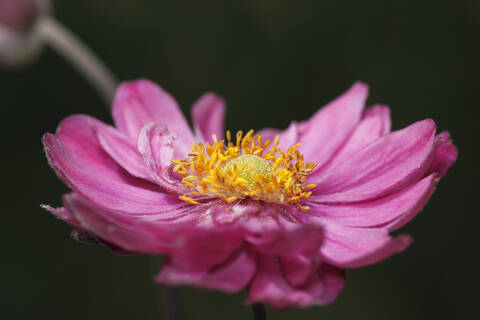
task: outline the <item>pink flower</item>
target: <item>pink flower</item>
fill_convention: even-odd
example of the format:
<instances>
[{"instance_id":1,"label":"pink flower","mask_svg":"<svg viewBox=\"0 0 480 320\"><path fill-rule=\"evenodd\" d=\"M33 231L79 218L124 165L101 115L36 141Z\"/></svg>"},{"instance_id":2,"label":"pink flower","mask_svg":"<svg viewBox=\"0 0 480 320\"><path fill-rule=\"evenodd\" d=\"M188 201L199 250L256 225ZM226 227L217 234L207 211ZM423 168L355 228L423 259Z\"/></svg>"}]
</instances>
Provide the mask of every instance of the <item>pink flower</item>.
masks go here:
<instances>
[{"instance_id":1,"label":"pink flower","mask_svg":"<svg viewBox=\"0 0 480 320\"><path fill-rule=\"evenodd\" d=\"M236 141L229 133L223 141L224 100L208 92L193 105L192 112L195 134L191 131L176 102L170 95L149 81L140 80L120 85L113 106L114 128L86 115L74 115L62 121L55 135L47 133L44 137L45 150L50 163L59 176L74 192L63 196L64 207L57 209L44 205L53 214L117 250L154 254L167 254L168 258L155 280L168 284L186 284L232 292L248 289L248 303L264 302L278 308L332 303L344 286L344 268L355 268L375 263L403 250L410 244L410 237L403 235L392 238L389 233L405 224L419 212L432 194L437 183L455 161L457 153L446 132L435 136L435 123L431 120L420 121L400 131L390 132L389 108L379 105L363 110L369 89L360 82L304 122L294 122L284 131L264 128L257 137L250 132L237 135Z\"/></svg>"}]
</instances>

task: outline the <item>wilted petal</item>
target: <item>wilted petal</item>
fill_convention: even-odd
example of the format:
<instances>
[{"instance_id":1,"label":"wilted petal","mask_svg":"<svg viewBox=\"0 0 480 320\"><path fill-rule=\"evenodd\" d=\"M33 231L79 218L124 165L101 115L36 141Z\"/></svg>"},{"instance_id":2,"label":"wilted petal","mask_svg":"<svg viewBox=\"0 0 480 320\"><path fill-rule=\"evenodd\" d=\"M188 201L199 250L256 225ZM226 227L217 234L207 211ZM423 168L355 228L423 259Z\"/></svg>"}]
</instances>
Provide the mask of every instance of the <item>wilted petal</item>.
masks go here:
<instances>
[{"instance_id":1,"label":"wilted petal","mask_svg":"<svg viewBox=\"0 0 480 320\"><path fill-rule=\"evenodd\" d=\"M222 98L213 93L206 93L200 97L200 98L193 106L191 112L195 130L201 141L211 141L212 134L215 134L220 141L224 135L224 121L226 109L225 102Z\"/></svg>"},{"instance_id":2,"label":"wilted petal","mask_svg":"<svg viewBox=\"0 0 480 320\"><path fill-rule=\"evenodd\" d=\"M351 134L361 119L362 113L368 94L368 88L364 83L357 82L345 93L322 108L309 119L305 124L304 133L301 135L299 140L303 142L302 146L299 149L304 156L306 161L311 162L317 162L318 166L317 169L321 169L334 155L348 138Z\"/></svg>"},{"instance_id":3,"label":"wilted petal","mask_svg":"<svg viewBox=\"0 0 480 320\"><path fill-rule=\"evenodd\" d=\"M321 267L312 274L303 286L296 287L289 284L283 276L280 264L277 257L260 255L257 268L257 272L250 286L249 292L248 303L267 303L274 307L282 309L292 307L306 307L314 305L324 305L333 302L344 287L345 280L343 271L326 265Z\"/></svg>"},{"instance_id":4,"label":"wilted petal","mask_svg":"<svg viewBox=\"0 0 480 320\"><path fill-rule=\"evenodd\" d=\"M156 281L170 285L181 285L186 284L220 290L231 293L239 291L247 287L253 276L256 270L256 256L253 250L248 248L242 248L233 253L228 259L223 262L208 269L200 271L194 271L190 269L184 269L173 264L167 259L160 272L156 277Z\"/></svg>"},{"instance_id":5,"label":"wilted petal","mask_svg":"<svg viewBox=\"0 0 480 320\"><path fill-rule=\"evenodd\" d=\"M314 190L314 195L310 199L315 202L346 202L368 200L396 191L418 180L425 172L432 160L433 145L435 130L435 123L431 120L425 120L416 123L402 130L393 132L370 144L357 153L348 161L337 167L319 181L310 180L318 185Z\"/></svg>"},{"instance_id":6,"label":"wilted petal","mask_svg":"<svg viewBox=\"0 0 480 320\"><path fill-rule=\"evenodd\" d=\"M171 131L175 132L179 135L177 148L182 155L186 153L190 150L190 145L194 140L193 134L175 99L161 88L152 82L147 80L138 80L136 81L123 83L119 87L116 94L113 105L112 113L116 126L136 140L142 127L151 122L155 122L167 124Z\"/></svg>"}]
</instances>

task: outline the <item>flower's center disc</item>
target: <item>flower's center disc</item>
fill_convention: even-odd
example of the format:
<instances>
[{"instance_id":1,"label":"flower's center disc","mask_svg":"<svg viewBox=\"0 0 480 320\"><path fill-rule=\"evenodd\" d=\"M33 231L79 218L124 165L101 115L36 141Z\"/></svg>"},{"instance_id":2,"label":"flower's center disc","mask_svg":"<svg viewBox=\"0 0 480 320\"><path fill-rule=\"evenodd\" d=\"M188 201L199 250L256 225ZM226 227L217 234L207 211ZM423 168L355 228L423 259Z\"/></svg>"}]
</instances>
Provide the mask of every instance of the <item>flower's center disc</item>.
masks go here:
<instances>
[{"instance_id":1,"label":"flower's center disc","mask_svg":"<svg viewBox=\"0 0 480 320\"><path fill-rule=\"evenodd\" d=\"M226 131L226 140L219 141L214 134L212 138L213 144L192 143L192 151L186 155L184 159L172 160L173 171L178 173L182 178L183 185L190 191L178 197L189 204L199 204L210 197L220 198L229 203L248 198L270 203L293 204L300 210L306 211L310 208L300 203L308 199L312 193L309 189L313 189L316 184L306 184L306 179L315 167L316 163L306 163L298 150L300 142L283 151L278 148L278 136L272 141L264 141L260 135L253 135L254 131L250 129L244 137L242 131L236 133L236 142L232 141L231 132Z\"/></svg>"},{"instance_id":2,"label":"flower's center disc","mask_svg":"<svg viewBox=\"0 0 480 320\"><path fill-rule=\"evenodd\" d=\"M241 155L238 157L230 160L225 164L224 170L230 170L234 171L236 168L240 168L240 172L238 176L248 181L249 186L253 187L258 178L261 177L267 180L271 179L273 172L271 165L268 161L255 155L250 155Z\"/></svg>"}]
</instances>

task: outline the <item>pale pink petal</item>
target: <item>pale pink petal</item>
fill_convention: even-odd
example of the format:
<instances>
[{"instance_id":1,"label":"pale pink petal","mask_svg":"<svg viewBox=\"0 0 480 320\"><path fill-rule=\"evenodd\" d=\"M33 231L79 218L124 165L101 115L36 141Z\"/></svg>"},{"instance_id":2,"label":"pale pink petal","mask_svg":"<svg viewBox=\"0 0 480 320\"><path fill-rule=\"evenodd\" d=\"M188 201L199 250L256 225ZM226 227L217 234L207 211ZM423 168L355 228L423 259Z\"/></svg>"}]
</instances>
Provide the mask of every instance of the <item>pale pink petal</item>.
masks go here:
<instances>
[{"instance_id":1,"label":"pale pink petal","mask_svg":"<svg viewBox=\"0 0 480 320\"><path fill-rule=\"evenodd\" d=\"M142 156L138 151L135 141L128 137L127 137L122 133L110 127L102 127L97 129L97 136L100 143L103 148L115 161L132 175L139 178L145 179L154 183L156 179L153 179L151 171L146 164Z\"/></svg>"},{"instance_id":2,"label":"pale pink petal","mask_svg":"<svg viewBox=\"0 0 480 320\"><path fill-rule=\"evenodd\" d=\"M75 191L87 199L100 206L121 212L132 214L148 214L174 211L182 202L174 195L159 192L159 186L144 182L139 179L135 179L123 171L113 160L108 157L99 144L95 145L85 144L83 151L75 149L80 145L70 144L65 145L55 136L47 133L43 139L46 154L50 164L64 182ZM100 157L99 150L106 155L106 158ZM88 127L83 130L88 131Z\"/></svg>"},{"instance_id":3,"label":"pale pink petal","mask_svg":"<svg viewBox=\"0 0 480 320\"><path fill-rule=\"evenodd\" d=\"M188 192L181 183L181 178L178 176L174 176L171 170L175 147L175 142L177 138L176 134L169 132L168 127L164 124L151 123L144 126L140 132L138 139L138 143L137 147L139 152L143 157L144 161L151 172L154 179L162 186L168 190L182 194Z\"/></svg>"},{"instance_id":4,"label":"pale pink petal","mask_svg":"<svg viewBox=\"0 0 480 320\"><path fill-rule=\"evenodd\" d=\"M136 140L142 127L151 122L157 122L167 124L172 131L176 132L179 136L177 147L182 155L186 153L190 150L190 145L194 140L193 134L183 114L174 98L168 93L152 82L147 80L139 80L131 82L126 82L120 85L115 96L113 106L112 113L116 126L131 137Z\"/></svg>"},{"instance_id":5,"label":"pale pink petal","mask_svg":"<svg viewBox=\"0 0 480 320\"><path fill-rule=\"evenodd\" d=\"M351 134L361 119L362 113L368 94L368 88L364 83L357 82L344 94L331 102L317 112L305 123L304 133L301 135L299 140L303 143L299 150L301 151L307 162L317 162L317 169L321 169L334 155L342 146Z\"/></svg>"},{"instance_id":6,"label":"pale pink petal","mask_svg":"<svg viewBox=\"0 0 480 320\"><path fill-rule=\"evenodd\" d=\"M380 138L390 132L391 124L389 107L377 105L367 109L363 113L362 119L346 142L327 164L323 168L315 170L315 171L311 176L312 181L316 179L327 172L331 169L346 161L350 158L357 152L372 142Z\"/></svg>"},{"instance_id":7,"label":"pale pink petal","mask_svg":"<svg viewBox=\"0 0 480 320\"><path fill-rule=\"evenodd\" d=\"M390 237L387 229L367 228L359 228L347 227L330 219L320 218L323 223L325 230L324 241L321 247L322 260L332 265L343 268L355 268L373 264L383 260L392 255L400 252L407 248L411 242L411 238L406 235L400 235L394 238Z\"/></svg>"},{"instance_id":8,"label":"pale pink petal","mask_svg":"<svg viewBox=\"0 0 480 320\"><path fill-rule=\"evenodd\" d=\"M226 292L231 293L239 291L248 286L256 270L256 256L253 250L248 248L242 248L233 253L228 259L223 262L208 269L200 271L193 271L189 269L185 270L172 264L168 259L163 266L160 272L154 280L169 285L190 285L220 290Z\"/></svg>"},{"instance_id":9,"label":"pale pink petal","mask_svg":"<svg viewBox=\"0 0 480 320\"><path fill-rule=\"evenodd\" d=\"M197 135L200 139L200 141L212 141L212 135L215 134L219 141L224 135L224 121L226 109L225 102L222 98L213 93L208 92L201 96L194 104L191 111L192 118Z\"/></svg>"},{"instance_id":10,"label":"pale pink petal","mask_svg":"<svg viewBox=\"0 0 480 320\"><path fill-rule=\"evenodd\" d=\"M249 290L248 303L267 303L276 308L283 309L291 307L308 307L314 305L323 305L332 303L343 289L345 281L343 271L326 265L313 272L303 286L293 286L289 284L283 276L280 264L277 257L261 255L258 262L257 271Z\"/></svg>"},{"instance_id":11,"label":"pale pink petal","mask_svg":"<svg viewBox=\"0 0 480 320\"><path fill-rule=\"evenodd\" d=\"M431 120L425 120L416 123L402 130L391 133L370 144L357 153L348 161L338 166L319 181L309 180L317 185L310 200L314 202L348 202L372 199L398 190L414 182L423 176L432 161L435 130L435 123Z\"/></svg>"},{"instance_id":12,"label":"pale pink petal","mask_svg":"<svg viewBox=\"0 0 480 320\"><path fill-rule=\"evenodd\" d=\"M407 216L412 217L422 210L424 206L432 194L438 181L436 174L433 174L410 186L390 195L375 200L355 203L339 204L319 204L311 202L307 203L310 208L309 213L326 218L330 219L347 226L358 227L369 227L382 226Z\"/></svg>"},{"instance_id":13,"label":"pale pink petal","mask_svg":"<svg viewBox=\"0 0 480 320\"><path fill-rule=\"evenodd\" d=\"M435 155L433 160L426 174L429 174L434 172L438 174L440 178L444 176L455 162L457 158L458 154L458 150L453 144L449 136L449 132L443 132L435 137Z\"/></svg>"}]
</instances>

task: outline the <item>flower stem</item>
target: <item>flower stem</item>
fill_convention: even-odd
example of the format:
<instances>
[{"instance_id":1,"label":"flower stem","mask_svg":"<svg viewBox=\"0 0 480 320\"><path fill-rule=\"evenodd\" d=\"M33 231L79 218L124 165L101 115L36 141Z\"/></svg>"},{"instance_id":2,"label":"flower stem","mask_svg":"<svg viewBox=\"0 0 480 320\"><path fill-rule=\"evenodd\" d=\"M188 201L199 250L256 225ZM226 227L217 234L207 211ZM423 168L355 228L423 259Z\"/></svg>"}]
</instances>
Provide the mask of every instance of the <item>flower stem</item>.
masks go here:
<instances>
[{"instance_id":1,"label":"flower stem","mask_svg":"<svg viewBox=\"0 0 480 320\"><path fill-rule=\"evenodd\" d=\"M262 304L253 304L252 307L253 314L254 316L254 320L266 320L266 315L265 306Z\"/></svg>"},{"instance_id":2,"label":"flower stem","mask_svg":"<svg viewBox=\"0 0 480 320\"><path fill-rule=\"evenodd\" d=\"M118 82L113 74L106 66L85 44L62 24L51 17L47 16L42 18L39 22L39 32L43 40L57 51L61 55L72 64L74 68L86 78L102 97L109 107L110 107Z\"/></svg>"},{"instance_id":3,"label":"flower stem","mask_svg":"<svg viewBox=\"0 0 480 320\"><path fill-rule=\"evenodd\" d=\"M163 318L161 319L168 320L177 320L181 319L180 309L178 308L179 302L178 296L176 288L158 283L156 285L157 289L157 293L159 297L162 301ZM155 269L160 269L165 261L166 256L154 256Z\"/></svg>"}]
</instances>

